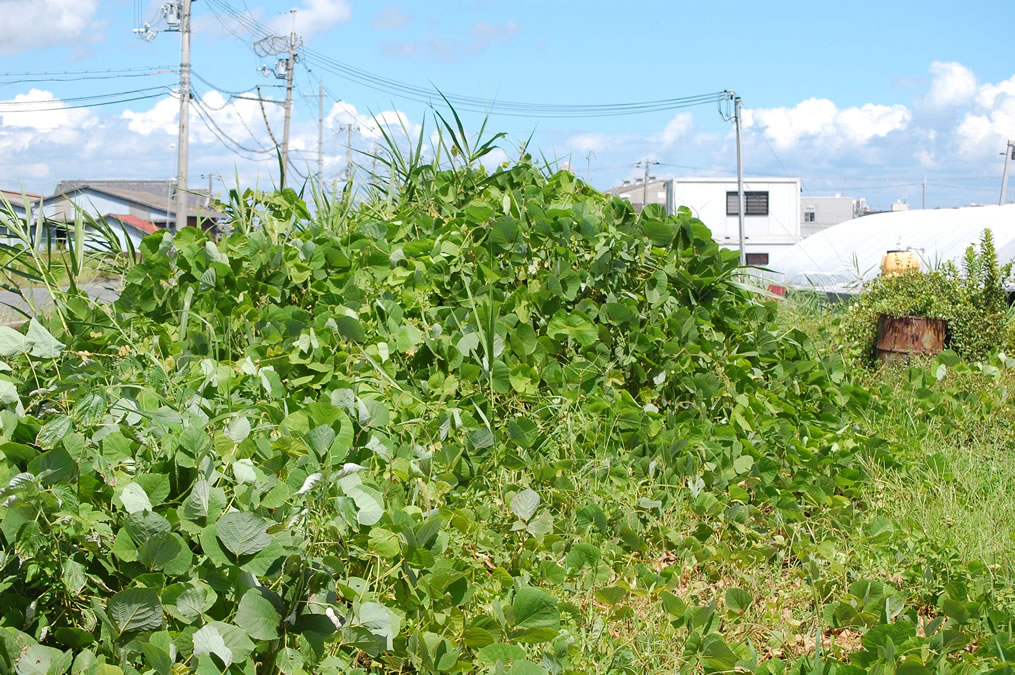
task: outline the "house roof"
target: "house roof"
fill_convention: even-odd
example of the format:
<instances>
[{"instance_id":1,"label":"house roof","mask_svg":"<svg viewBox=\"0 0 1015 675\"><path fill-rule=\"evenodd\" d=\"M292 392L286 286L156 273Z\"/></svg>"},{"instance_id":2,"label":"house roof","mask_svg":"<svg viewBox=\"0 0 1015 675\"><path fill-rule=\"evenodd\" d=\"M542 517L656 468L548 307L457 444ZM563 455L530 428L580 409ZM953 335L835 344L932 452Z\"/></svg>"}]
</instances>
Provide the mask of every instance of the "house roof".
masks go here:
<instances>
[{"instance_id":1,"label":"house roof","mask_svg":"<svg viewBox=\"0 0 1015 675\"><path fill-rule=\"evenodd\" d=\"M108 214L104 217L108 220L115 219L146 234L152 234L161 229L152 223L135 216L123 214Z\"/></svg>"},{"instance_id":2,"label":"house roof","mask_svg":"<svg viewBox=\"0 0 1015 675\"><path fill-rule=\"evenodd\" d=\"M166 211L167 207L172 212L172 205L168 203L174 188L174 182L169 180L64 180L59 182L52 197L59 197L87 189L115 197L157 210ZM209 192L207 188L190 188L188 192L193 198L188 200L188 216L201 216L211 219L221 218L225 215L209 208Z\"/></svg>"},{"instance_id":3,"label":"house roof","mask_svg":"<svg viewBox=\"0 0 1015 675\"><path fill-rule=\"evenodd\" d=\"M9 190L0 188L0 193L3 193L10 200L11 196L21 199L23 195L29 198L34 199L39 199L43 196L36 194L28 193L24 193L19 190Z\"/></svg>"}]
</instances>

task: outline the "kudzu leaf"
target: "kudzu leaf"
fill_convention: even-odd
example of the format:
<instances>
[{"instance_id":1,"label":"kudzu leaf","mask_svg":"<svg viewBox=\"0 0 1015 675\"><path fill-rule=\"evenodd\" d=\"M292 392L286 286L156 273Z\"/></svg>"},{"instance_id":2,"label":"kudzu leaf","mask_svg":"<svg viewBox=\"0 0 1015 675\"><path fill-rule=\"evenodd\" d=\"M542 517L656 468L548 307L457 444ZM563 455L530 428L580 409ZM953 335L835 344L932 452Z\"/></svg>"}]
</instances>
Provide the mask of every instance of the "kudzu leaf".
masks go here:
<instances>
[{"instance_id":1,"label":"kudzu leaf","mask_svg":"<svg viewBox=\"0 0 1015 675\"><path fill-rule=\"evenodd\" d=\"M143 511L152 511L152 505L143 487L134 481L124 486L120 494L120 500L128 513L137 513Z\"/></svg>"},{"instance_id":2,"label":"kudzu leaf","mask_svg":"<svg viewBox=\"0 0 1015 675\"><path fill-rule=\"evenodd\" d=\"M0 326L0 356L6 357L27 351L25 336L19 332L8 326Z\"/></svg>"},{"instance_id":3,"label":"kudzu leaf","mask_svg":"<svg viewBox=\"0 0 1015 675\"><path fill-rule=\"evenodd\" d=\"M43 425L38 434L36 440L36 444L43 449L49 449L53 448L72 430L73 426L71 418L65 415L59 415L51 419Z\"/></svg>"},{"instance_id":4,"label":"kudzu leaf","mask_svg":"<svg viewBox=\"0 0 1015 675\"><path fill-rule=\"evenodd\" d=\"M224 430L225 435L236 444L239 444L249 436L251 429L250 423L245 415L241 415L232 418L226 426Z\"/></svg>"},{"instance_id":5,"label":"kudzu leaf","mask_svg":"<svg viewBox=\"0 0 1015 675\"><path fill-rule=\"evenodd\" d=\"M65 345L59 342L36 318L32 318L29 324L29 328L25 337L25 348L29 350L30 355L39 358L55 358L59 356Z\"/></svg>"},{"instance_id":6,"label":"kudzu leaf","mask_svg":"<svg viewBox=\"0 0 1015 675\"><path fill-rule=\"evenodd\" d=\"M529 488L515 494L510 503L510 507L512 511L518 518L524 522L528 522L535 513L539 506L541 500L538 494L530 488Z\"/></svg>"},{"instance_id":7,"label":"kudzu leaf","mask_svg":"<svg viewBox=\"0 0 1015 675\"><path fill-rule=\"evenodd\" d=\"M251 555L263 550L273 542L272 537L266 533L268 525L264 520L255 514L248 512L231 511L219 518L216 524L216 536L225 548L236 556Z\"/></svg>"},{"instance_id":8,"label":"kudzu leaf","mask_svg":"<svg viewBox=\"0 0 1015 675\"><path fill-rule=\"evenodd\" d=\"M160 629L163 620L162 607L157 593L154 589L146 588L130 588L114 595L108 602L107 611L114 624L121 635L134 632Z\"/></svg>"},{"instance_id":9,"label":"kudzu leaf","mask_svg":"<svg viewBox=\"0 0 1015 675\"><path fill-rule=\"evenodd\" d=\"M252 588L247 591L240 600L234 620L237 626L245 630L250 637L256 640L271 640L279 638L282 616L268 595L268 590L257 588Z\"/></svg>"},{"instance_id":10,"label":"kudzu leaf","mask_svg":"<svg viewBox=\"0 0 1015 675\"><path fill-rule=\"evenodd\" d=\"M519 628L558 628L560 624L560 616L556 600L546 592L532 587L524 587L516 593L513 612L515 625Z\"/></svg>"},{"instance_id":11,"label":"kudzu leaf","mask_svg":"<svg viewBox=\"0 0 1015 675\"><path fill-rule=\"evenodd\" d=\"M749 591L739 588L729 588L725 594L725 600L727 609L737 613L744 613L753 603L753 596Z\"/></svg>"},{"instance_id":12,"label":"kudzu leaf","mask_svg":"<svg viewBox=\"0 0 1015 675\"><path fill-rule=\"evenodd\" d=\"M225 645L225 641L222 635L214 624L207 624L193 634L193 646L195 656L216 655L227 668L233 663L233 654L231 649Z\"/></svg>"}]
</instances>

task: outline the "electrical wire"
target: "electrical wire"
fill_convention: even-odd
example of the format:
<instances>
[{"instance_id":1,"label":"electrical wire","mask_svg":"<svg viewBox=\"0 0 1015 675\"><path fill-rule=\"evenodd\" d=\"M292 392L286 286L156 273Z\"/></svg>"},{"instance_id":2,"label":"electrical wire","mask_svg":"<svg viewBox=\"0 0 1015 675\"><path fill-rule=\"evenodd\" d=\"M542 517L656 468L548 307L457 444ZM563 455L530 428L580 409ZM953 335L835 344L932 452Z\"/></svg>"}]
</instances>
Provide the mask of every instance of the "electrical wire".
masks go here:
<instances>
[{"instance_id":1,"label":"electrical wire","mask_svg":"<svg viewBox=\"0 0 1015 675\"><path fill-rule=\"evenodd\" d=\"M218 125L210 111L202 103L199 98L195 97L192 102L196 110L206 116L206 126L213 127L212 133L226 144L231 144L236 148L244 152L258 154L270 154L274 153L274 149L264 148L252 148L244 145L232 137Z\"/></svg>"},{"instance_id":2,"label":"electrical wire","mask_svg":"<svg viewBox=\"0 0 1015 675\"><path fill-rule=\"evenodd\" d=\"M260 162L271 161L272 157L252 157L230 145L230 143L227 139L220 135L215 126L213 121L206 117L206 113L202 111L199 107L195 106L195 114L209 131L227 150L241 158L248 161Z\"/></svg>"},{"instance_id":3,"label":"electrical wire","mask_svg":"<svg viewBox=\"0 0 1015 675\"><path fill-rule=\"evenodd\" d=\"M3 106L7 103L0 103L0 115L7 113L24 113L49 112L89 108L118 104L163 97L164 94L159 93L117 100L75 105L33 109L25 109L3 110ZM32 103L45 103L45 101L35 101ZM51 101L58 104L62 101Z\"/></svg>"},{"instance_id":4,"label":"electrical wire","mask_svg":"<svg viewBox=\"0 0 1015 675\"><path fill-rule=\"evenodd\" d=\"M56 75L79 75L102 74L131 73L153 70L171 69L176 70L176 65L155 65L151 66L117 69L95 70L61 71L38 71L10 72L0 73L0 77L22 77Z\"/></svg>"},{"instance_id":5,"label":"electrical wire","mask_svg":"<svg viewBox=\"0 0 1015 675\"><path fill-rule=\"evenodd\" d=\"M432 105L443 105L445 101L462 110L518 117L578 118L620 116L662 111L668 111L720 101L725 92L713 92L691 96L635 102L603 104L549 104L489 99L443 92L431 87L421 87L378 75L343 63L315 50L303 48L302 56L319 69L369 88L403 98ZM224 0L208 0L210 4L226 13L252 36L259 39L273 35L271 31L246 14L242 13Z\"/></svg>"},{"instance_id":6,"label":"electrical wire","mask_svg":"<svg viewBox=\"0 0 1015 675\"><path fill-rule=\"evenodd\" d=\"M51 82L74 82L84 80L101 80L146 77L174 73L179 72L175 69L166 69L164 70L155 70L151 72L122 74L116 75L94 75L63 77L44 77L20 79L4 81L0 81L0 86L28 83Z\"/></svg>"},{"instance_id":7,"label":"electrical wire","mask_svg":"<svg viewBox=\"0 0 1015 675\"><path fill-rule=\"evenodd\" d=\"M36 105L42 103L60 103L70 101L81 101L126 96L134 94L141 94L146 92L161 91L168 91L172 88L167 85L139 89L84 96L59 99L54 99L50 101L40 100L32 100L18 101L12 100L4 101L0 101L0 109L6 108L11 106L32 105ZM18 111L15 107L12 111Z\"/></svg>"}]
</instances>

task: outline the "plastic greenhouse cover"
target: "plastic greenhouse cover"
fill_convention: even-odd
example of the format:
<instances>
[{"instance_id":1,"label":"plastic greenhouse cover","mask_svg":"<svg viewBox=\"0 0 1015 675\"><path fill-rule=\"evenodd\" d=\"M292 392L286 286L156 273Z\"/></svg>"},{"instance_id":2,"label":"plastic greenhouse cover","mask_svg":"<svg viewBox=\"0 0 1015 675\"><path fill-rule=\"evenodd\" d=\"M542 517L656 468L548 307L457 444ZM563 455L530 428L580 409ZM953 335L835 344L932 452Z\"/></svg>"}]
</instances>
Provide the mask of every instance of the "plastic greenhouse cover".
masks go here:
<instances>
[{"instance_id":1,"label":"plastic greenhouse cover","mask_svg":"<svg viewBox=\"0 0 1015 675\"><path fill-rule=\"evenodd\" d=\"M776 272L773 279L790 287L840 293L859 292L864 282L880 275L880 264L885 253L894 250L910 250L917 254L923 270L933 269L949 260L959 262L968 246L979 241L985 229L991 229L1001 264L1015 258L1015 204L1000 206L985 206L878 213L847 221L814 234L792 246L769 266Z\"/></svg>"}]
</instances>

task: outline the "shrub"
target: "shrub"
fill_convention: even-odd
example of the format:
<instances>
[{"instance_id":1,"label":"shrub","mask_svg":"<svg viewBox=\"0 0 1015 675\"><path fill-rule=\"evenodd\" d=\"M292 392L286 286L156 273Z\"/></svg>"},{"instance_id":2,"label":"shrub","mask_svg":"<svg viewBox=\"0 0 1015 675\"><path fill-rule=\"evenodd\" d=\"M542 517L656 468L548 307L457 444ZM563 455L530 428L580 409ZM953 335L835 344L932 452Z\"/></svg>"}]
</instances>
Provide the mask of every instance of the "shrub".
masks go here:
<instances>
[{"instance_id":1,"label":"shrub","mask_svg":"<svg viewBox=\"0 0 1015 675\"><path fill-rule=\"evenodd\" d=\"M841 324L844 344L854 359L868 364L873 358L879 315L927 317L948 320L948 341L951 348L967 359L981 359L994 350L1011 348L1015 334L1007 304L1006 286L1012 274L1012 264L999 265L996 250L990 230L984 230L979 247L971 246L965 252L961 268L950 262L931 272L909 271L894 277L878 277L867 285L862 293L846 312Z\"/></svg>"}]
</instances>

